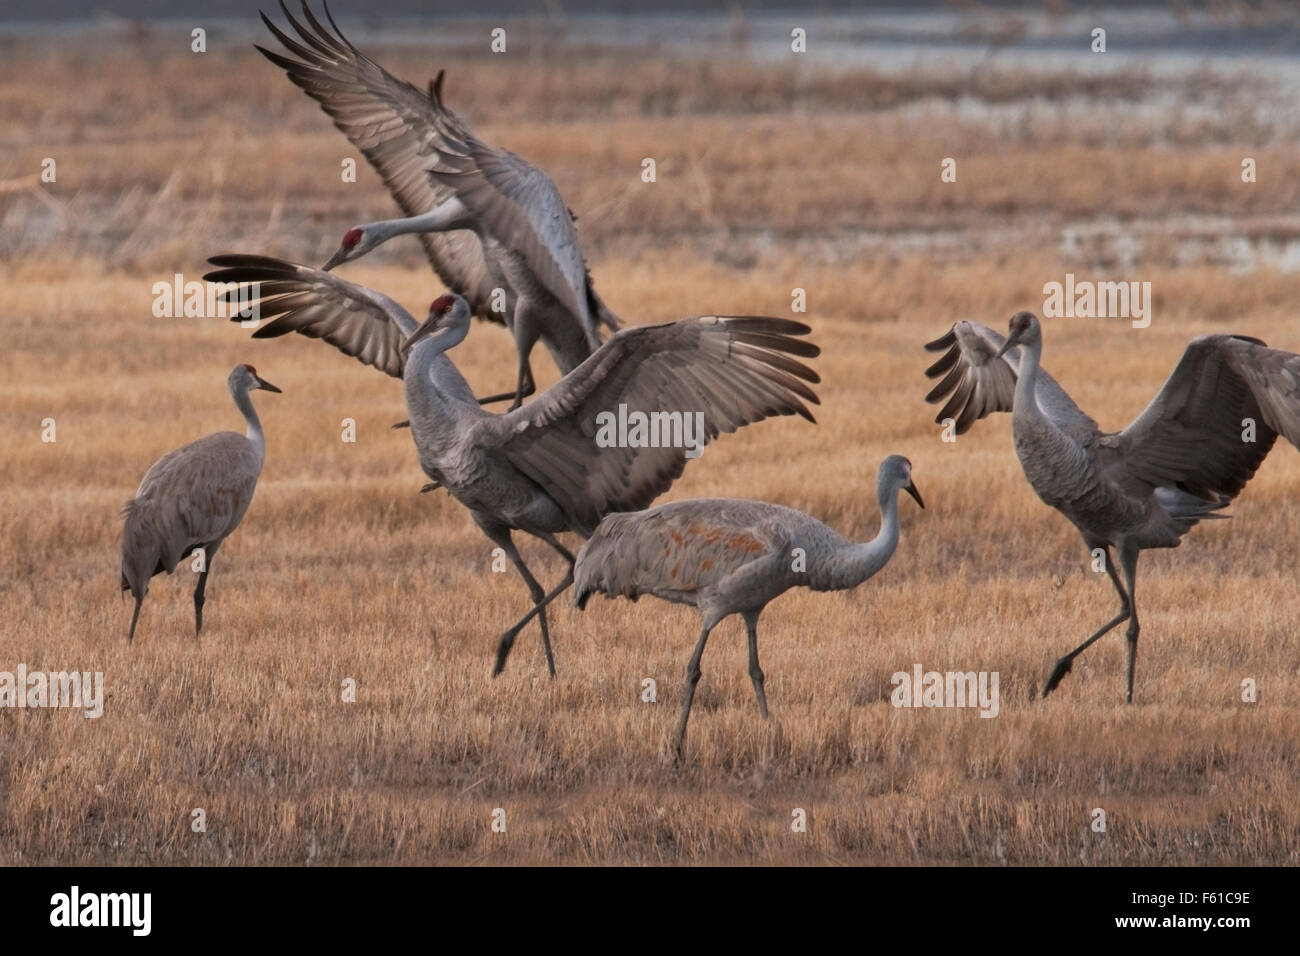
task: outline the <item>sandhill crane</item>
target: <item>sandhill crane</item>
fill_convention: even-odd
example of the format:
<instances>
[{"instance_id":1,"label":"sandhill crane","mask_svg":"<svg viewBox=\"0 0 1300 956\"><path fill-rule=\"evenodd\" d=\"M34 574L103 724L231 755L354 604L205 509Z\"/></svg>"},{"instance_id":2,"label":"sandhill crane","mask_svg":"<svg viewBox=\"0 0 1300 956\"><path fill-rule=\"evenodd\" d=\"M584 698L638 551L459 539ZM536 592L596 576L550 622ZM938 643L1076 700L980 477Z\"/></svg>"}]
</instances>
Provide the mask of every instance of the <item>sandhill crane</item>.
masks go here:
<instances>
[{"instance_id":1,"label":"sandhill crane","mask_svg":"<svg viewBox=\"0 0 1300 956\"><path fill-rule=\"evenodd\" d=\"M1135 571L1141 550L1174 547L1199 520L1213 518L1241 491L1270 450L1278 434L1300 445L1300 356L1269 348L1259 339L1224 333L1193 338L1164 386L1139 417L1121 432L1103 433L1040 366L1043 336L1038 318L1024 311L1011 319L1008 339L981 325L963 321L925 347L931 351L949 350L926 372L930 378L947 375L926 397L932 403L948 400L935 421L952 419L959 434L990 413L1012 411L1015 447L1027 479L1039 497L1074 523L1089 550L1101 551L1109 577L1121 599L1120 614L1055 664L1042 693L1045 698L1070 671L1074 658L1118 624L1128 621L1127 701L1132 702L1139 621L1135 600ZM1110 556L1114 548L1125 580L1122 584Z\"/></svg>"},{"instance_id":2,"label":"sandhill crane","mask_svg":"<svg viewBox=\"0 0 1300 956\"><path fill-rule=\"evenodd\" d=\"M555 675L545 607L572 583L574 557L554 536L566 530L587 538L607 513L645 508L681 475L691 450L666 442L647 447L631 434L610 446L597 426L602 415L654 413L696 423L699 447L718 435L771 416L797 414L814 421L804 401L817 404L817 396L806 383L818 383L816 372L789 356L815 357L820 349L798 337L811 331L804 323L775 318L709 316L621 330L580 366L525 407L499 415L483 410L446 352L463 341L469 331L470 307L460 295L444 295L434 301L422 325L391 299L327 272L257 256L218 256L208 261L222 268L205 276L208 281L261 284L261 315L275 320L253 333L258 339L294 332L326 341L345 353L403 380L413 436L423 471L466 508L489 539L507 555L527 585L535 606L500 637L493 674L500 674L517 634L535 614L539 617L548 670ZM560 554L569 565L563 582L547 594L518 554L511 536L516 529L536 537Z\"/></svg>"},{"instance_id":3,"label":"sandhill crane","mask_svg":"<svg viewBox=\"0 0 1300 956\"><path fill-rule=\"evenodd\" d=\"M478 317L508 324L517 347L517 389L482 399L483 404L513 397L512 410L536 390L528 358L539 337L565 375L599 347L597 324L616 332L620 321L596 295L582 254L573 217L549 175L512 153L483 143L443 102L441 70L426 94L393 76L347 41L325 6L332 31L319 22L303 0L304 25L281 2L281 9L301 41L293 39L262 13L263 21L293 57L256 47L316 101L380 174L406 217L350 227L324 269L357 259L395 235L419 234L430 262L447 287L465 297Z\"/></svg>"},{"instance_id":4,"label":"sandhill crane","mask_svg":"<svg viewBox=\"0 0 1300 956\"><path fill-rule=\"evenodd\" d=\"M229 391L247 423L246 435L225 431L208 435L166 454L148 469L133 499L122 509L125 521L121 544L121 590L130 590L135 600L127 641L132 643L142 603L152 577L163 572L170 574L183 558L202 548L204 562L193 594L196 638L201 631L206 582L219 546L238 526L251 502L265 457L265 438L249 392L259 388L278 393L282 390L260 378L252 365L237 365L228 378Z\"/></svg>"},{"instance_id":5,"label":"sandhill crane","mask_svg":"<svg viewBox=\"0 0 1300 956\"><path fill-rule=\"evenodd\" d=\"M819 591L852 589L877 573L892 557L899 539L898 494L906 490L923 509L923 501L911 478L911 462L903 456L891 455L880 464L875 485L882 518L878 534L869 542L855 544L816 519L794 509L759 501L728 499L679 500L646 511L608 515L580 550L575 569L574 604L582 610L593 593L637 599L646 593L667 601L695 606L704 624L686 670L686 684L675 744L676 759L682 760L684 739L706 641L719 622L734 613L743 616L748 635L749 671L761 716L768 719L763 673L759 665L756 626L765 606L790 588L802 586Z\"/></svg>"}]
</instances>

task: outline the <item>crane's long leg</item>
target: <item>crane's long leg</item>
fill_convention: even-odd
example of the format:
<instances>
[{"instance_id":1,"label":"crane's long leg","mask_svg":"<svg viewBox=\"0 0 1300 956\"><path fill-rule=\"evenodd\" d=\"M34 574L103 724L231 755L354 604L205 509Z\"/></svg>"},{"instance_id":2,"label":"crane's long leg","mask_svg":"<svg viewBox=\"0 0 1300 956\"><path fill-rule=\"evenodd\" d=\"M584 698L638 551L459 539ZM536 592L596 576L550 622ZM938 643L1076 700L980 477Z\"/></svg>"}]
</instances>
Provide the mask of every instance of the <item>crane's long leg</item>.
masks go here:
<instances>
[{"instance_id":1,"label":"crane's long leg","mask_svg":"<svg viewBox=\"0 0 1300 956\"><path fill-rule=\"evenodd\" d=\"M522 399L534 395L536 387L531 374L531 369L526 367L527 379L519 382L515 391L504 393L477 399L477 403L481 405L491 404L509 399L515 399L515 404L511 410L522 403ZM409 419L394 424L390 428L395 429L410 428Z\"/></svg>"},{"instance_id":2,"label":"crane's long leg","mask_svg":"<svg viewBox=\"0 0 1300 956\"><path fill-rule=\"evenodd\" d=\"M566 548L551 534L538 533L534 535L546 543L559 553L567 562L571 570L575 564L576 560L575 556Z\"/></svg>"},{"instance_id":3,"label":"crane's long leg","mask_svg":"<svg viewBox=\"0 0 1300 956\"><path fill-rule=\"evenodd\" d=\"M710 633L714 625L706 620L699 637L694 651L687 665L683 705L678 725L675 746L676 759L679 764L683 762L683 748L685 735L696 687L701 675L701 659Z\"/></svg>"},{"instance_id":4,"label":"crane's long leg","mask_svg":"<svg viewBox=\"0 0 1300 956\"><path fill-rule=\"evenodd\" d=\"M546 631L544 608L573 584L573 572L571 568L561 583L544 597L503 635L499 643L496 663L493 672L494 677L501 673L517 635L533 616L542 614L543 634L551 677L555 676L548 635Z\"/></svg>"},{"instance_id":5,"label":"crane's long leg","mask_svg":"<svg viewBox=\"0 0 1300 956\"><path fill-rule=\"evenodd\" d=\"M193 596L195 612L195 631L196 639L200 635L202 624L202 611L205 600L205 591L208 573L206 569L200 573Z\"/></svg>"},{"instance_id":6,"label":"crane's long leg","mask_svg":"<svg viewBox=\"0 0 1300 956\"><path fill-rule=\"evenodd\" d=\"M488 535L505 553L514 565L527 586L534 605L534 609L502 637L492 675L497 676L504 667L505 658L518 632L537 610L544 605L546 592L527 567L512 540L510 530L501 526L480 521L480 525ZM547 622L544 615L540 621L544 648L549 674L554 677L555 669Z\"/></svg>"},{"instance_id":7,"label":"crane's long leg","mask_svg":"<svg viewBox=\"0 0 1300 956\"><path fill-rule=\"evenodd\" d=\"M128 642L129 646L133 642L133 638L141 608L143 598L143 594L135 597L135 604L129 629L128 636Z\"/></svg>"},{"instance_id":8,"label":"crane's long leg","mask_svg":"<svg viewBox=\"0 0 1300 956\"><path fill-rule=\"evenodd\" d=\"M1119 614L1071 652L1058 660L1042 692L1043 699L1056 688L1062 679L1070 672L1074 658L1115 627L1129 618L1132 613L1132 605L1130 597L1124 588L1113 565L1110 549L1106 547L1104 553L1106 570L1123 603Z\"/></svg>"},{"instance_id":9,"label":"crane's long leg","mask_svg":"<svg viewBox=\"0 0 1300 956\"><path fill-rule=\"evenodd\" d=\"M508 411L512 411L521 406L524 399L534 394L536 387L531 370L529 359L532 350L540 335L540 327L535 319L536 308L526 297L517 297L509 325L516 347L518 367L516 390L477 399L480 406L510 399L514 400Z\"/></svg>"},{"instance_id":10,"label":"crane's long leg","mask_svg":"<svg viewBox=\"0 0 1300 956\"><path fill-rule=\"evenodd\" d=\"M519 379L515 391L495 395L477 399L478 404L483 405L513 399L514 403L510 410L520 406L523 399L535 393L536 387L532 377L531 370L525 362L524 374L528 377Z\"/></svg>"},{"instance_id":11,"label":"crane's long leg","mask_svg":"<svg viewBox=\"0 0 1300 956\"><path fill-rule=\"evenodd\" d=\"M756 628L759 612L745 612L743 615L747 630L749 653L749 674L753 683L757 701L761 716L765 719L769 718L764 686L764 675L759 663Z\"/></svg>"},{"instance_id":12,"label":"crane's long leg","mask_svg":"<svg viewBox=\"0 0 1300 956\"><path fill-rule=\"evenodd\" d=\"M568 563L568 572L564 581L554 590L540 600L534 596L535 606L503 636L498 647L497 661L492 676L499 674L504 668L506 659L512 647L516 635L533 615L539 615L547 650L551 677L555 676L553 660L549 652L548 626L545 607L569 586L573 580L573 569L577 558L550 533L529 532L556 550Z\"/></svg>"},{"instance_id":13,"label":"crane's long leg","mask_svg":"<svg viewBox=\"0 0 1300 956\"><path fill-rule=\"evenodd\" d=\"M518 296L515 301L510 327L516 346L518 368L517 385L509 411L513 411L521 406L524 398L535 393L535 386L529 362L531 352L540 335L540 328L536 316L537 308L526 296ZM479 404L486 404L512 397L508 392L479 400Z\"/></svg>"},{"instance_id":14,"label":"crane's long leg","mask_svg":"<svg viewBox=\"0 0 1300 956\"><path fill-rule=\"evenodd\" d=\"M204 570L200 573L193 596L195 612L195 637L199 637L202 625L202 612L205 601L205 593L207 580L211 565L211 554L206 555Z\"/></svg>"},{"instance_id":15,"label":"crane's long leg","mask_svg":"<svg viewBox=\"0 0 1300 956\"><path fill-rule=\"evenodd\" d=\"M1126 541L1121 550L1120 559L1128 590L1130 615L1129 624L1126 633L1128 643L1127 688L1126 703L1132 703L1133 697L1136 652L1140 627L1135 598L1135 586L1136 566L1140 552L1137 546Z\"/></svg>"},{"instance_id":16,"label":"crane's long leg","mask_svg":"<svg viewBox=\"0 0 1300 956\"><path fill-rule=\"evenodd\" d=\"M199 637L202 625L202 611L205 601L205 594L208 575L210 571L218 549L224 539L219 539L215 544L195 546L204 550L204 569L199 574L199 578L194 592L195 622L195 637Z\"/></svg>"},{"instance_id":17,"label":"crane's long leg","mask_svg":"<svg viewBox=\"0 0 1300 956\"><path fill-rule=\"evenodd\" d=\"M538 319L536 306L526 297L520 296L516 300L513 318L512 331L516 347L518 367L516 395L514 401L509 410L513 410L521 406L524 398L535 390L529 359L531 352L539 337L541 329Z\"/></svg>"}]
</instances>

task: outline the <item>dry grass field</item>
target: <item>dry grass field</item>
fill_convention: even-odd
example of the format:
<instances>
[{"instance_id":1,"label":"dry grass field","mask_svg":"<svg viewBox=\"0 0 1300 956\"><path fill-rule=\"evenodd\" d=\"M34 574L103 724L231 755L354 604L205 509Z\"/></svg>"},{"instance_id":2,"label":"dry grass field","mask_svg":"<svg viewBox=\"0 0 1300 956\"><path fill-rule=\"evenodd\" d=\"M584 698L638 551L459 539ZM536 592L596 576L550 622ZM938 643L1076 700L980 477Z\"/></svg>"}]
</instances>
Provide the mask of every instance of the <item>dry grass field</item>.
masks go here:
<instances>
[{"instance_id":1,"label":"dry grass field","mask_svg":"<svg viewBox=\"0 0 1300 956\"><path fill-rule=\"evenodd\" d=\"M1124 320L1048 319L1044 364L1104 427L1122 428L1156 391L1194 334L1233 329L1300 352L1300 273L1223 257L1203 223L1263 244L1294 241L1300 165L1295 129L1253 108L1273 95L1253 74L1169 78L1130 72L879 72L863 68L594 50L568 63L535 51L507 57L407 45L372 53L416 83L447 66L447 98L481 133L547 168L574 208L600 293L630 323L665 321L702 312L790 314L791 289L806 288L822 380L816 427L796 419L763 422L714 443L665 497L747 496L799 507L860 540L875 534L874 468L889 452L909 455L927 510L904 498L902 543L888 568L852 593L790 592L766 612L760 640L773 721L759 719L746 670L742 624L733 618L710 641L681 770L669 757L683 673L698 627L694 612L655 601L552 605L558 679L548 680L535 625L522 633L504 676L488 677L497 636L528 607L517 575L491 573L491 544L443 491L425 495L409 433L387 428L405 415L400 384L311 340L257 341L222 319L153 318L151 284L176 272L198 279L209 254L254 251L320 264L352 223L396 214L374 173L341 184L338 164L353 151L313 104L247 46L214 34L203 57L173 39L111 34L96 44L0 44L0 431L0 669L103 671L104 716L0 708L0 862L7 864L811 864L1294 864L1300 861L1300 592L1300 454L1281 444L1223 521L1196 529L1179 550L1146 554L1139 571L1143 618L1135 704L1123 704L1124 640L1119 631L1089 650L1050 700L1035 697L1054 660L1114 614L1115 596L1067 522L1036 500L1018 468L1005 415L945 444L926 404L925 343L962 317L1001 327L1018 308L1042 309L1042 284L1076 273L1153 282L1154 322L1140 331ZM194 640L189 566L154 580L133 647L125 639L131 603L117 592L118 511L154 458L198 435L242 425L224 387L235 363L250 362L284 394L255 393L269 444L252 509L214 562L202 640ZM891 673L924 669L999 672L1001 713L891 707ZM421 311L441 289L411 241L399 240L342 273ZM453 356L479 394L513 383L513 350L504 330L479 324ZM564 572L541 544L523 544L545 584ZM57 184L31 184L44 156L58 160ZM1240 183L1241 156L1258 159L1260 182ZM939 161L958 158L958 183L940 184ZM639 181L644 156L658 158L658 183ZM548 385L556 371L540 349L533 364ZM1258 682L1258 703L1241 702L1242 679ZM1062 252L1061 235L1078 225L1079 250ZM356 419L357 442L341 442L342 419ZM793 809L808 811L807 832L791 832ZM42 443L42 419L56 419L57 442ZM640 700L645 677L657 681L658 702ZM1107 811L1106 833L1089 829L1095 807ZM1140 237L1129 262L1113 238ZM192 809L204 808L207 832L191 831ZM344 679L356 680L357 702L340 701Z\"/></svg>"}]
</instances>

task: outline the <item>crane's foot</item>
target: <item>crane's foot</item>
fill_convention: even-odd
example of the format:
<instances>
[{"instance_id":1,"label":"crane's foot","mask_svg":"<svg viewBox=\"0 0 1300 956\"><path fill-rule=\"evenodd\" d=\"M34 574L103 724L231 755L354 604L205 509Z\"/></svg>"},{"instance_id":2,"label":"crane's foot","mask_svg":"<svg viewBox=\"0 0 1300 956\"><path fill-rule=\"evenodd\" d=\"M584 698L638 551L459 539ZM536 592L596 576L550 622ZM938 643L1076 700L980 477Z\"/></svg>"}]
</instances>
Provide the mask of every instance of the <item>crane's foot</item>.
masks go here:
<instances>
[{"instance_id":1,"label":"crane's foot","mask_svg":"<svg viewBox=\"0 0 1300 956\"><path fill-rule=\"evenodd\" d=\"M514 634L507 633L501 640L499 644L495 661L491 676L494 678L498 676L503 672L507 658L511 649L514 639Z\"/></svg>"},{"instance_id":2,"label":"crane's foot","mask_svg":"<svg viewBox=\"0 0 1300 956\"><path fill-rule=\"evenodd\" d=\"M405 420L400 422L396 423L391 426L391 429L396 430L410 427L410 420Z\"/></svg>"},{"instance_id":3,"label":"crane's foot","mask_svg":"<svg viewBox=\"0 0 1300 956\"><path fill-rule=\"evenodd\" d=\"M1044 688L1041 696L1045 698L1056 688L1064 677L1071 671L1073 658L1068 656L1058 660Z\"/></svg>"},{"instance_id":4,"label":"crane's foot","mask_svg":"<svg viewBox=\"0 0 1300 956\"><path fill-rule=\"evenodd\" d=\"M425 484L420 490L420 494L424 494L438 489L442 487L441 483L434 481Z\"/></svg>"}]
</instances>

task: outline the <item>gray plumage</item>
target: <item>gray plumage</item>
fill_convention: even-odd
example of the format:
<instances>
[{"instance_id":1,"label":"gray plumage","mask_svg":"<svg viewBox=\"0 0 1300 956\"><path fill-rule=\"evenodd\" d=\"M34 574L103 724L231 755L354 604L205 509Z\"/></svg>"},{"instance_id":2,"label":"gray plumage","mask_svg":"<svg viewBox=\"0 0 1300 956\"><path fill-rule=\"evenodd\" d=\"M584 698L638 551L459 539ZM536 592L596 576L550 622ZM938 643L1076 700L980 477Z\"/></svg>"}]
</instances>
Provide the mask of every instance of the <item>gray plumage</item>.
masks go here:
<instances>
[{"instance_id":1,"label":"gray plumage","mask_svg":"<svg viewBox=\"0 0 1300 956\"><path fill-rule=\"evenodd\" d=\"M1074 658L1108 631L1128 620L1127 700L1132 701L1136 647L1140 628L1134 594L1136 566L1140 550L1174 547L1197 522L1216 517L1252 477L1280 434L1300 446L1300 356L1269 348L1258 339L1224 333L1193 338L1164 386L1139 417L1121 432L1103 433L1040 366L1042 339L1040 322L1029 312L1012 317L1008 339L983 326L963 321L925 348L946 353L926 373L933 378L944 376L926 400L945 403L935 421L953 420L958 435L992 412L1012 411L1015 447L1026 477L1040 498L1066 516L1076 526L1089 549L1103 549L1107 573L1121 599L1121 613L1068 655L1059 659L1042 692L1050 693L1070 670ZM1114 548L1125 580L1122 584L1110 556ZM1247 419L1254 422L1254 441L1246 441Z\"/></svg>"},{"instance_id":2,"label":"gray plumage","mask_svg":"<svg viewBox=\"0 0 1300 956\"><path fill-rule=\"evenodd\" d=\"M202 547L206 556L194 592L196 637L201 631L207 577L220 544L238 527L252 499L265 456L265 442L261 425L248 393L256 388L279 392L278 388L261 379L251 365L238 365L228 377L228 388L248 427L245 435L227 431L208 435L164 455L148 469L136 493L123 509L124 527L121 542L120 587L133 593L135 604L127 639L132 642L144 596L148 593L150 579L161 572L170 574L180 561Z\"/></svg>"},{"instance_id":3,"label":"gray plumage","mask_svg":"<svg viewBox=\"0 0 1300 956\"><path fill-rule=\"evenodd\" d=\"M684 447L604 447L598 444L598 417L626 405L631 411L700 413L701 443L766 417L795 414L814 420L805 402L816 404L817 373L790 356L815 357L820 349L800 338L811 330L805 324L777 318L708 316L622 330L572 372L525 407L498 416L482 409L446 352L464 340L470 324L469 304L460 296L440 296L422 325L392 300L323 271L256 256L217 256L209 261L222 268L205 276L208 281L260 283L262 316L275 319L253 333L258 339L294 332L326 340L345 353L403 379L413 437L423 471L468 509L485 534L507 554L528 587L535 606L500 638L494 674L501 672L518 631L537 614L550 671L554 673L545 606L572 583L573 556L554 536L567 531L587 537L608 513L644 509L682 474L687 460ZM513 530L528 533L552 547L570 565L563 583L546 594L521 559L511 537Z\"/></svg>"},{"instance_id":4,"label":"gray plumage","mask_svg":"<svg viewBox=\"0 0 1300 956\"><path fill-rule=\"evenodd\" d=\"M620 322L595 293L581 250L574 220L549 175L511 152L484 144L442 100L442 71L426 93L394 77L350 44L324 8L332 30L321 24L303 0L304 25L280 3L297 41L262 14L263 21L293 57L256 47L317 102L382 177L407 218L360 225L348 230L341 245L323 269L361 257L394 235L418 233L431 264L448 288L465 297L476 316L509 325L517 346L518 372L516 391L481 399L485 403L513 397L516 408L535 388L528 357L539 338L566 375L599 346L598 324L616 332Z\"/></svg>"},{"instance_id":5,"label":"gray plumage","mask_svg":"<svg viewBox=\"0 0 1300 956\"><path fill-rule=\"evenodd\" d=\"M882 569L892 556L899 540L898 492L906 491L925 507L911 479L911 462L894 454L883 461L878 470L876 488L882 523L877 536L867 543L853 543L811 516L790 508L759 501L727 499L680 500L642 512L609 514L580 550L575 567L574 605L584 609L592 593L636 600L644 594L695 607L702 618L702 630L686 671L687 679L675 747L679 761L706 640L717 623L735 613L745 620L749 647L749 670L762 718L768 717L763 674L758 661L756 622L766 605L790 588L803 586L818 591L853 589Z\"/></svg>"}]
</instances>

